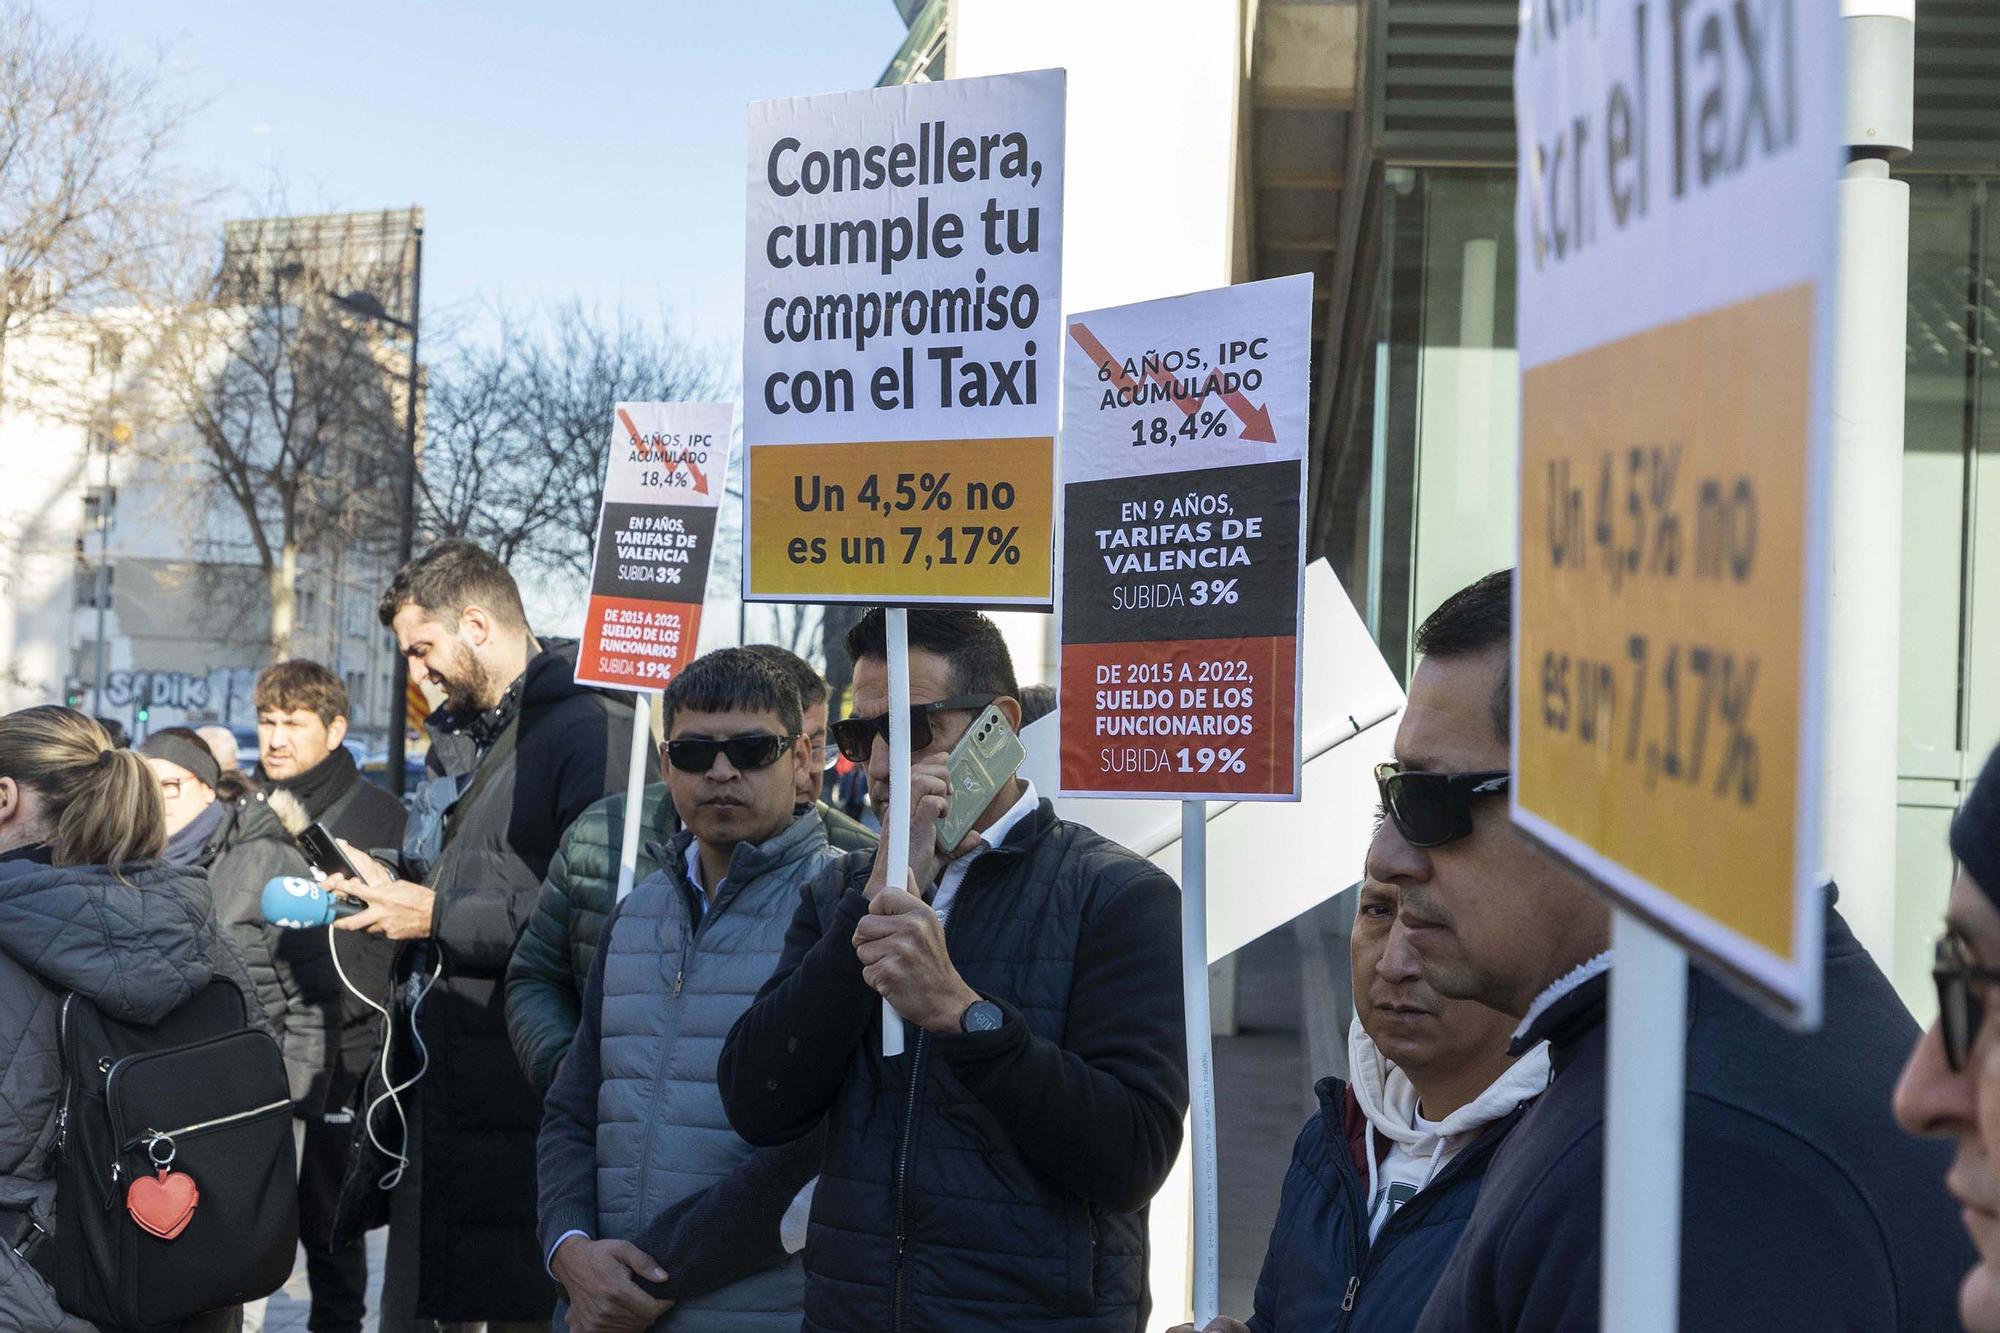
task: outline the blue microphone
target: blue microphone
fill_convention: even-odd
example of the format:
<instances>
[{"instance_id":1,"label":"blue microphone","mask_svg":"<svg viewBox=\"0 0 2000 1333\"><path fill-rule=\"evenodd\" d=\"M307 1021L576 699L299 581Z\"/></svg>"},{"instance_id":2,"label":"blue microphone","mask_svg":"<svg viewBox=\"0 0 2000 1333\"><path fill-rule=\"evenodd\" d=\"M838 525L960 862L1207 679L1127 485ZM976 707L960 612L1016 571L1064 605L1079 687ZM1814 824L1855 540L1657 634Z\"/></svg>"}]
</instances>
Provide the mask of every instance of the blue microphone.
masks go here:
<instances>
[{"instance_id":1,"label":"blue microphone","mask_svg":"<svg viewBox=\"0 0 2000 1333\"><path fill-rule=\"evenodd\" d=\"M283 929L298 929L324 926L339 918L353 915L365 910L366 904L355 899L329 892L319 883L302 877L282 876L269 880L262 891L261 904L263 918L268 924Z\"/></svg>"}]
</instances>

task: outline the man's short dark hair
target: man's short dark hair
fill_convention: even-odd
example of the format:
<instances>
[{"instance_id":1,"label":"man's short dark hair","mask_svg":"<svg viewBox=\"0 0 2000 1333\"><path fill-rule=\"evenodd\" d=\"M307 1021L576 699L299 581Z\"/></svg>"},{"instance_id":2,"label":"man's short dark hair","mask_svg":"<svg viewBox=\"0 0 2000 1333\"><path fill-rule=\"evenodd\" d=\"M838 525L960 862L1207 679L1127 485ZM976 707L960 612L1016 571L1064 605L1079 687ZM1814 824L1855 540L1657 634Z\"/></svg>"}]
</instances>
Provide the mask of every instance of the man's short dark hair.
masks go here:
<instances>
[{"instance_id":1,"label":"man's short dark hair","mask_svg":"<svg viewBox=\"0 0 2000 1333\"><path fill-rule=\"evenodd\" d=\"M675 717L679 711L714 713L741 711L775 713L787 734L800 733L802 708L797 688L789 677L755 651L745 648L723 648L710 652L691 663L667 685L662 697L662 736L670 735Z\"/></svg>"},{"instance_id":2,"label":"man's short dark hair","mask_svg":"<svg viewBox=\"0 0 2000 1333\"><path fill-rule=\"evenodd\" d=\"M754 654L791 679L798 692L802 709L809 709L828 698L828 688L825 681L811 664L798 655L775 644L752 644L744 646L744 651Z\"/></svg>"},{"instance_id":3,"label":"man's short dark hair","mask_svg":"<svg viewBox=\"0 0 2000 1333\"><path fill-rule=\"evenodd\" d=\"M527 630L527 620L516 583L505 565L471 540L457 538L444 540L398 569L377 610L382 626L391 627L395 616L405 605L415 605L432 618L446 623L455 622L467 607L479 606L508 628Z\"/></svg>"},{"instance_id":4,"label":"man's short dark hair","mask_svg":"<svg viewBox=\"0 0 2000 1333\"><path fill-rule=\"evenodd\" d=\"M349 717L350 701L344 685L334 672L322 664L304 659L292 659L269 666L258 678L253 693L253 706L259 714L267 710L286 712L296 709L306 709L318 716L323 725L330 726L338 718Z\"/></svg>"},{"instance_id":5,"label":"man's short dark hair","mask_svg":"<svg viewBox=\"0 0 2000 1333\"><path fill-rule=\"evenodd\" d=\"M1009 651L997 626L988 617L976 611L952 608L917 608L908 612L908 637L911 650L923 649L946 659L952 671L955 694L1019 697L1017 680ZM869 609L847 634L846 648L856 663L864 658L887 660L886 616L883 608Z\"/></svg>"},{"instance_id":6,"label":"man's short dark hair","mask_svg":"<svg viewBox=\"0 0 2000 1333\"><path fill-rule=\"evenodd\" d=\"M1419 626L1414 643L1419 656L1448 660L1476 655L1497 648L1507 651L1511 646L1513 569L1503 569L1489 574L1451 595ZM1495 728L1502 741L1511 738L1510 657L1503 659L1501 677L1491 706Z\"/></svg>"}]
</instances>

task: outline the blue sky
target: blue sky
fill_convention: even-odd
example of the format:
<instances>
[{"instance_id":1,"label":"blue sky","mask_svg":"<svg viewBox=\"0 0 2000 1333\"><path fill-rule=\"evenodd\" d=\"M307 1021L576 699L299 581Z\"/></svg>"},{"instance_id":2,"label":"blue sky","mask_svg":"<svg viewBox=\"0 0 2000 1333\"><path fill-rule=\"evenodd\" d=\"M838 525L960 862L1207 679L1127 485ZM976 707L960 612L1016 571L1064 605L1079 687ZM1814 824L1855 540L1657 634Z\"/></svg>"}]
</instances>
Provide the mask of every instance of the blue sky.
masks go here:
<instances>
[{"instance_id":1,"label":"blue sky","mask_svg":"<svg viewBox=\"0 0 2000 1333\"><path fill-rule=\"evenodd\" d=\"M421 206L426 210L424 312L479 330L479 309L497 302L519 310L573 297L646 316L668 310L697 341L734 349L739 341L743 243L745 107L748 101L873 85L905 31L891 0L626 1L353 0L340 4L263 0L84 0L51 8L137 60L163 45L182 94L204 101L185 139L186 159L230 193L227 216L256 216L281 188L290 212Z\"/></svg>"}]
</instances>

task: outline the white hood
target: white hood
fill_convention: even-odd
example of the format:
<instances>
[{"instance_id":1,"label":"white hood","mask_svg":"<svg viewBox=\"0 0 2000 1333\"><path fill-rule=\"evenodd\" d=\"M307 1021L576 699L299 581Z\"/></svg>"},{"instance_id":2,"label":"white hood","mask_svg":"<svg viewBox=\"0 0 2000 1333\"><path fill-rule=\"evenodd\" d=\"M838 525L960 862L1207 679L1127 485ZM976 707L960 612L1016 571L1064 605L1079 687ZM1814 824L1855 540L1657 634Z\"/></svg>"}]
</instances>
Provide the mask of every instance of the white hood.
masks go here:
<instances>
[{"instance_id":1,"label":"white hood","mask_svg":"<svg viewBox=\"0 0 2000 1333\"><path fill-rule=\"evenodd\" d=\"M1543 1092L1550 1082L1550 1061L1546 1042L1536 1044L1472 1101L1445 1117L1434 1133L1413 1127L1419 1096L1406 1074L1383 1055L1357 1019L1351 1023L1348 1046L1351 1089L1368 1123L1369 1199L1375 1197L1377 1160L1371 1137L1377 1133L1404 1146L1409 1155L1430 1158L1428 1178L1433 1178L1477 1130L1509 1115L1520 1103Z\"/></svg>"}]
</instances>

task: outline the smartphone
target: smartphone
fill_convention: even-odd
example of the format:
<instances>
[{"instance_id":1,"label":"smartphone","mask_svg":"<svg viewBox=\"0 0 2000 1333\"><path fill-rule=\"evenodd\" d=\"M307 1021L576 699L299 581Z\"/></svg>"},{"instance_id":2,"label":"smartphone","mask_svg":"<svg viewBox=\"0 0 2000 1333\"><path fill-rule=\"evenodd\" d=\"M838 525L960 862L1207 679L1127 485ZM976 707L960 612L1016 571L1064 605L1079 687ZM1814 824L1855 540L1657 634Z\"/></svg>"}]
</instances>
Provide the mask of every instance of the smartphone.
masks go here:
<instances>
[{"instance_id":1,"label":"smartphone","mask_svg":"<svg viewBox=\"0 0 2000 1333\"><path fill-rule=\"evenodd\" d=\"M974 721L950 752L948 812L936 828L937 848L945 855L950 856L1007 781L1012 777L1026 758L1025 748L999 708L989 705Z\"/></svg>"},{"instance_id":2,"label":"smartphone","mask_svg":"<svg viewBox=\"0 0 2000 1333\"><path fill-rule=\"evenodd\" d=\"M359 880L364 878L342 852L337 842L317 821L309 824L296 835L296 840L311 865L324 875L344 874Z\"/></svg>"}]
</instances>

